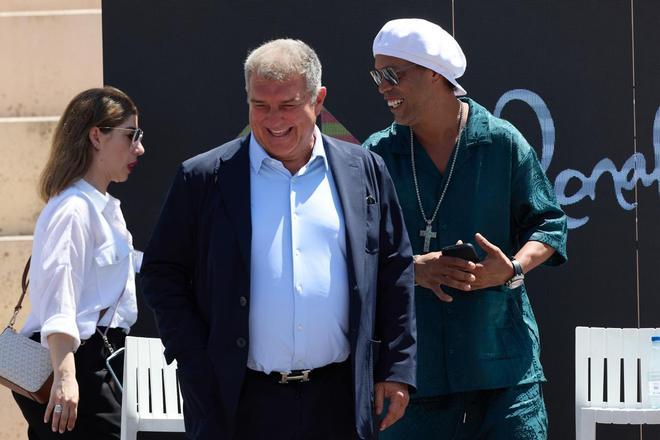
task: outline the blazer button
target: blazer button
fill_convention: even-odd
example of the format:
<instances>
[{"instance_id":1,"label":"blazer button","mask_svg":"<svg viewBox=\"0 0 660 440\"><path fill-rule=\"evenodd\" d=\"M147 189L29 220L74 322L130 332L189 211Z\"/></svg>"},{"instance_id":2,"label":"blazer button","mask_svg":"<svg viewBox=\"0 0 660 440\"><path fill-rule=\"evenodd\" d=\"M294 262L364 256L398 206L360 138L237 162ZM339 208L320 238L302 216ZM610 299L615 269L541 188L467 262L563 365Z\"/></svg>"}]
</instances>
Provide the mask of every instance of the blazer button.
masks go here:
<instances>
[{"instance_id":1,"label":"blazer button","mask_svg":"<svg viewBox=\"0 0 660 440\"><path fill-rule=\"evenodd\" d=\"M243 348L246 346L246 342L245 338L241 337L240 337L236 339L236 344L239 348Z\"/></svg>"},{"instance_id":2,"label":"blazer button","mask_svg":"<svg viewBox=\"0 0 660 440\"><path fill-rule=\"evenodd\" d=\"M245 307L247 304L247 298L244 296L240 296L239 300L240 306Z\"/></svg>"}]
</instances>

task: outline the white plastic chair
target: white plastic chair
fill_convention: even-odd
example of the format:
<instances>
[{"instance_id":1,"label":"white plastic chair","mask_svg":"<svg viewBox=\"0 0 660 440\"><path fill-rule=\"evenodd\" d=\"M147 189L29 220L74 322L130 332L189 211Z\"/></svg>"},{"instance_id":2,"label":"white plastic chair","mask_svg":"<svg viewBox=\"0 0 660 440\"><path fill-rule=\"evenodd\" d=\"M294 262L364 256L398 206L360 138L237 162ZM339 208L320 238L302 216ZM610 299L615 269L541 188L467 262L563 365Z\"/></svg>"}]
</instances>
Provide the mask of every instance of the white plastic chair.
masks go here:
<instances>
[{"instance_id":1,"label":"white plastic chair","mask_svg":"<svg viewBox=\"0 0 660 440\"><path fill-rule=\"evenodd\" d=\"M576 419L576 440L595 440L596 423L607 424L660 424L660 409L649 409L647 379L648 363L651 347L651 336L660 334L660 329L647 328L643 329L600 328L576 327L575 401Z\"/></svg>"},{"instance_id":2,"label":"white plastic chair","mask_svg":"<svg viewBox=\"0 0 660 440\"><path fill-rule=\"evenodd\" d=\"M168 432L185 432L182 408L182 400L176 375L177 365L175 360L172 364L167 365L163 355L164 348L159 338L126 337L125 348L121 427L121 440L135 440L138 431Z\"/></svg>"}]
</instances>

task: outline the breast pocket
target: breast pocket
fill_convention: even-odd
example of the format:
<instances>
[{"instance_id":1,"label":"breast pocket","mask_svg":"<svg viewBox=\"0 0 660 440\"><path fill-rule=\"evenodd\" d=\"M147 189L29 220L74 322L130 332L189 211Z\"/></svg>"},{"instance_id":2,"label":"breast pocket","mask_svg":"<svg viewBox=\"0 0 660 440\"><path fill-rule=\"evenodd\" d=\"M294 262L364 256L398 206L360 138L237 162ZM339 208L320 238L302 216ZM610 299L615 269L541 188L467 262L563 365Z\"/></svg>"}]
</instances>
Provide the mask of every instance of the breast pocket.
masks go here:
<instances>
[{"instance_id":1,"label":"breast pocket","mask_svg":"<svg viewBox=\"0 0 660 440\"><path fill-rule=\"evenodd\" d=\"M131 250L127 243L120 241L111 241L105 243L95 250L95 261L98 267L105 267L121 263L126 258L127 258Z\"/></svg>"},{"instance_id":2,"label":"breast pocket","mask_svg":"<svg viewBox=\"0 0 660 440\"><path fill-rule=\"evenodd\" d=\"M114 295L115 291L119 292L123 291L127 279L130 266L130 255L132 251L127 242L120 241L110 241L105 243L95 250L94 258L95 266L97 273L97 283L99 295L104 292L104 298L107 294Z\"/></svg>"}]
</instances>

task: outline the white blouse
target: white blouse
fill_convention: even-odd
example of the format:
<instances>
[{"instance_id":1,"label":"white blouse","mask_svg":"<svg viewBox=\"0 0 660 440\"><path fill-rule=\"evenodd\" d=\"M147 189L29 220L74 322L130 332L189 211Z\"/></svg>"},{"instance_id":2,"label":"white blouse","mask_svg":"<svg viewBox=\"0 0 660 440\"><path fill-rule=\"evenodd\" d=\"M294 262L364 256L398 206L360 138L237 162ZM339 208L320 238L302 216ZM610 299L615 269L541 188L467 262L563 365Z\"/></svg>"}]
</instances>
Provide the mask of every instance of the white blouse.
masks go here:
<instances>
[{"instance_id":1,"label":"white blouse","mask_svg":"<svg viewBox=\"0 0 660 440\"><path fill-rule=\"evenodd\" d=\"M27 335L41 331L41 344L48 348L47 337L53 333L65 333L75 338L75 349L95 332L97 325L128 330L137 318L137 306L135 288L135 275L141 263L141 253L133 250L132 237L126 227L119 200L107 194L102 194L82 178L48 201L40 215L35 226L30 273L29 292L31 311L21 332ZM99 323L100 311L108 309Z\"/></svg>"}]
</instances>

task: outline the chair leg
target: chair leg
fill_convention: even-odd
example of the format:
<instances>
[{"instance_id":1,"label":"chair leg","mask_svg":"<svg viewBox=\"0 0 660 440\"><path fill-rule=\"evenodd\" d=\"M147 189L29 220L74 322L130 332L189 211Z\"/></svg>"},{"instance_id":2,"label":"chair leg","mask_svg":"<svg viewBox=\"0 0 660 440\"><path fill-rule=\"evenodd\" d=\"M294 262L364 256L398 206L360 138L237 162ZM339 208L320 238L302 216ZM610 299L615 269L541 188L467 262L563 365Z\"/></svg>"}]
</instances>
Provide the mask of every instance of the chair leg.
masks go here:
<instances>
[{"instance_id":1,"label":"chair leg","mask_svg":"<svg viewBox=\"0 0 660 440\"><path fill-rule=\"evenodd\" d=\"M594 415L588 412L582 411L580 416L578 419L577 424L576 440L596 440L596 423Z\"/></svg>"},{"instance_id":2,"label":"chair leg","mask_svg":"<svg viewBox=\"0 0 660 440\"><path fill-rule=\"evenodd\" d=\"M122 410L121 429L120 440L136 440L137 436L137 429L138 425L136 419L123 411Z\"/></svg>"}]
</instances>

